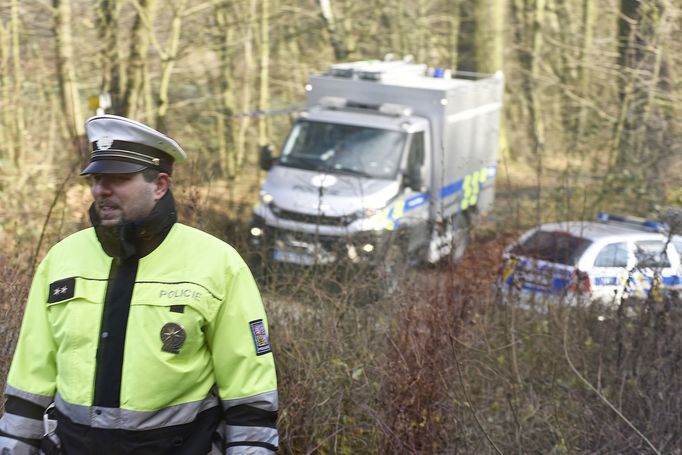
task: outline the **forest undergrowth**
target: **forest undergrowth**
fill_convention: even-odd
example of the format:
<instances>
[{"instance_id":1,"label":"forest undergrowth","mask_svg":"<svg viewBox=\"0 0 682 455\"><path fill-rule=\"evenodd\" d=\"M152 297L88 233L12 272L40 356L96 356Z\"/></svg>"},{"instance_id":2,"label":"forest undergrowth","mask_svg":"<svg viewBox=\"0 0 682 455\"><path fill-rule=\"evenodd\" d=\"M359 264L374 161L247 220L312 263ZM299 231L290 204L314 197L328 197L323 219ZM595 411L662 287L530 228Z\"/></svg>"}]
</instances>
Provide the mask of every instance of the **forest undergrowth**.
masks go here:
<instances>
[{"instance_id":1,"label":"forest undergrowth","mask_svg":"<svg viewBox=\"0 0 682 455\"><path fill-rule=\"evenodd\" d=\"M368 301L366 290L377 284L352 269L343 273L322 269L278 271L277 279L262 286L278 370L281 406L279 423L282 453L493 454L507 453L680 454L682 443L682 305L677 296L668 296L665 301L627 301L627 313L595 307L547 306L544 311L529 311L511 299L499 299L495 284L502 249L519 234L515 229L501 229L499 224L475 231L473 241L461 262L409 270L398 290L383 298ZM29 216L19 235L6 235L0 252L0 388L4 382L16 340L36 254L85 222L82 215L87 195L82 188L56 205L47 226ZM180 218L224 238L245 253L249 205L237 198L216 201L208 190L177 190Z\"/></svg>"}]
</instances>

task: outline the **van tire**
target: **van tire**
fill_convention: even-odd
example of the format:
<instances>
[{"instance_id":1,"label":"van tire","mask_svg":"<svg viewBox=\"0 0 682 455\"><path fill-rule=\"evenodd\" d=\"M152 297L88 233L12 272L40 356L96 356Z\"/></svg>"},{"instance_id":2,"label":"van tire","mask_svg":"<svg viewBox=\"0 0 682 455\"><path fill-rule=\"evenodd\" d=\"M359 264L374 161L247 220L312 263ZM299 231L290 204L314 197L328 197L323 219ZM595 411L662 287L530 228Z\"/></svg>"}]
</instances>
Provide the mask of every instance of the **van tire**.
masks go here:
<instances>
[{"instance_id":1,"label":"van tire","mask_svg":"<svg viewBox=\"0 0 682 455\"><path fill-rule=\"evenodd\" d=\"M469 244L470 240L471 223L469 213L466 211L462 211L453 215L451 222L451 226L453 237L450 253L448 258L450 263L453 264L459 262L464 255Z\"/></svg>"},{"instance_id":2,"label":"van tire","mask_svg":"<svg viewBox=\"0 0 682 455\"><path fill-rule=\"evenodd\" d=\"M392 232L387 244L381 265L381 275L379 284L381 287L383 296L388 296L394 294L402 287L406 280L409 267L407 247L407 232L401 230Z\"/></svg>"}]
</instances>

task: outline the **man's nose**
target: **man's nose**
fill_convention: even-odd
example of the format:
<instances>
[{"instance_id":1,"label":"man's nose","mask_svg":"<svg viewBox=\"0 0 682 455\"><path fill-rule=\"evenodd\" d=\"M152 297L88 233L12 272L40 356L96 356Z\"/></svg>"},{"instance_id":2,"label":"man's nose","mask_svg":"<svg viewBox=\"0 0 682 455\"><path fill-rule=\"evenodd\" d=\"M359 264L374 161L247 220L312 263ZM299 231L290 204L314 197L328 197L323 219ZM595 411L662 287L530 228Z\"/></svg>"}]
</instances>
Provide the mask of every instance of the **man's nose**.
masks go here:
<instances>
[{"instance_id":1,"label":"man's nose","mask_svg":"<svg viewBox=\"0 0 682 455\"><path fill-rule=\"evenodd\" d=\"M111 194L111 186L106 178L98 178L93 181L92 187L92 191L94 195L98 196L107 195Z\"/></svg>"}]
</instances>

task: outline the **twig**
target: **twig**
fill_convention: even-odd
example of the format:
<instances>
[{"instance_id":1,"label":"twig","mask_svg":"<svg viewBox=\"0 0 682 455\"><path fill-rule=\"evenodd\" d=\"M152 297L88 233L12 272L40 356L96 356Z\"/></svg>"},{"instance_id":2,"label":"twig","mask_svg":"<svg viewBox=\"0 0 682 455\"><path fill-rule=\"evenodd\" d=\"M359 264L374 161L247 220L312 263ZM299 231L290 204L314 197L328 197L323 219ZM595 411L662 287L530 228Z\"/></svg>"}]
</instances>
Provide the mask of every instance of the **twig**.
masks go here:
<instances>
[{"instance_id":1,"label":"twig","mask_svg":"<svg viewBox=\"0 0 682 455\"><path fill-rule=\"evenodd\" d=\"M483 434L489 443L499 455L503 455L503 453L496 445L481 423L477 416L472 403L468 394L465 384L463 375L454 344L452 337L450 335L450 340L455 362L454 362L457 367L458 376L462 385L462 389L467 407L470 411L479 429Z\"/></svg>"},{"instance_id":2,"label":"twig","mask_svg":"<svg viewBox=\"0 0 682 455\"><path fill-rule=\"evenodd\" d=\"M77 162L72 165L72 166L67 176L61 183L49 208L42 227L41 233L32 258L31 262L31 266L30 270L32 274L35 269L35 267L40 249L41 248L47 226L51 217L52 212L66 184L70 179L79 163Z\"/></svg>"},{"instance_id":3,"label":"twig","mask_svg":"<svg viewBox=\"0 0 682 455\"><path fill-rule=\"evenodd\" d=\"M563 332L563 344L565 357L569 366L576 376L591 390L619 417L641 438L645 441L648 446L658 455L662 454L649 440L645 435L640 432L630 420L629 420L602 394L585 378L579 372L571 360L568 352L567 341L567 328L568 324L566 320L564 324Z\"/></svg>"}]
</instances>

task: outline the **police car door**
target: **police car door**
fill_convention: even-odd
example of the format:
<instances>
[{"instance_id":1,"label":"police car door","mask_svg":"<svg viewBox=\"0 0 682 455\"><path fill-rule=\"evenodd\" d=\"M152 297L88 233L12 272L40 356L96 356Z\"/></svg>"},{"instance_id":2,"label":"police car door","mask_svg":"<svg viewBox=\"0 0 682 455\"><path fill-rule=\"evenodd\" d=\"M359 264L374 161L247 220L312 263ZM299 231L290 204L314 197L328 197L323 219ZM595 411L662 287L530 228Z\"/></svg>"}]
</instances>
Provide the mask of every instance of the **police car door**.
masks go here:
<instances>
[{"instance_id":1,"label":"police car door","mask_svg":"<svg viewBox=\"0 0 682 455\"><path fill-rule=\"evenodd\" d=\"M608 303L618 304L623 295L628 278L628 270L632 268L635 262L634 255L630 254L627 242L616 242L605 245L597 254L590 275L591 275L593 290L593 297Z\"/></svg>"},{"instance_id":2,"label":"police car door","mask_svg":"<svg viewBox=\"0 0 682 455\"><path fill-rule=\"evenodd\" d=\"M657 292L663 287L672 285L676 276L676 269L670 260L671 255L668 250L672 250L674 247L672 243L661 240L640 240L634 242L634 250L636 262L632 277L636 295L642 297L646 297L651 293L653 287L654 297L658 296ZM670 251L674 258L675 252Z\"/></svg>"}]
</instances>

